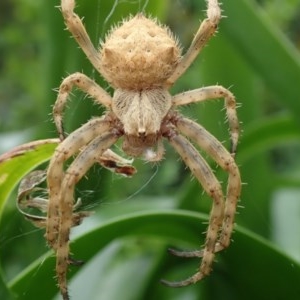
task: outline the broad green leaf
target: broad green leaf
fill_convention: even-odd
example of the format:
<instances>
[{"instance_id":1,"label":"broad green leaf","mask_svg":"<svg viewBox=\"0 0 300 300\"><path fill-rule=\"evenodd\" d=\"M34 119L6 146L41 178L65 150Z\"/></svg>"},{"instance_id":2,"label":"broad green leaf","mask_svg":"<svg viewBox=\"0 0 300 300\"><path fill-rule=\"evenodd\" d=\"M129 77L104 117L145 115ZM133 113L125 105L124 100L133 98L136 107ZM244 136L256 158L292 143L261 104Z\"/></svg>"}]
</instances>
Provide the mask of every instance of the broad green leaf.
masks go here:
<instances>
[{"instance_id":1,"label":"broad green leaf","mask_svg":"<svg viewBox=\"0 0 300 300\"><path fill-rule=\"evenodd\" d=\"M229 21L222 21L222 31L226 36L239 51L240 53L257 72L262 79L266 82L268 86L274 93L279 101L291 111L295 118L296 122L299 122L300 102L298 100L300 76L300 53L268 17L262 8L252 0L228 0L223 2L222 8Z\"/></svg>"},{"instance_id":2,"label":"broad green leaf","mask_svg":"<svg viewBox=\"0 0 300 300\"><path fill-rule=\"evenodd\" d=\"M231 287L236 297L231 299L265 299L269 297L275 299L284 299L288 295L289 299L296 299L300 292L300 288L298 280L300 275L300 265L279 251L265 240L242 228L237 227L234 237L234 241L228 249L217 255L219 262L214 263L215 271L211 273L210 278L215 276L220 277ZM148 236L160 238L176 246L191 244L198 248L199 242L199 232L205 230L205 225L200 223L208 219L204 215L192 212L168 210L170 211L156 211L142 212L114 218L90 231L76 240L72 244L72 252L86 261L90 259L113 240L127 236L147 237ZM38 299L35 295L41 295L45 289L50 300L58 290L53 279L54 259L52 254L48 253L31 265L9 284L10 289L18 296L24 300L29 299ZM165 275L168 270L164 266L160 271L156 280ZM79 269L73 268L69 274L71 278ZM160 293L169 288L159 287L157 293ZM211 284L210 279L198 284ZM195 268L198 264L195 259Z\"/></svg>"},{"instance_id":3,"label":"broad green leaf","mask_svg":"<svg viewBox=\"0 0 300 300\"><path fill-rule=\"evenodd\" d=\"M6 201L8 200L9 196L13 190L22 178L24 176L31 170L35 167L48 160L51 156L54 150L57 145L58 141L57 139L50 139L46 140L41 140L32 142L19 146L4 154L0 156L0 220L2 215L3 211L2 211ZM8 293L3 279L2 269L0 265L0 291L1 299L9 299L11 298Z\"/></svg>"},{"instance_id":4,"label":"broad green leaf","mask_svg":"<svg viewBox=\"0 0 300 300\"><path fill-rule=\"evenodd\" d=\"M48 160L52 155L54 150L58 143L58 139L49 139L45 140L40 140L21 145L4 154L0 156L0 220L1 218L2 210L4 205L10 194L21 179L31 170L35 167Z\"/></svg>"},{"instance_id":5,"label":"broad green leaf","mask_svg":"<svg viewBox=\"0 0 300 300\"><path fill-rule=\"evenodd\" d=\"M10 292L6 284L3 280L3 277L1 267L0 269L0 275L1 273L0 278L0 299L3 299L8 300L13 299L13 297Z\"/></svg>"},{"instance_id":6,"label":"broad green leaf","mask_svg":"<svg viewBox=\"0 0 300 300\"><path fill-rule=\"evenodd\" d=\"M280 145L285 144L290 141L300 141L300 132L294 119L289 115L280 115L278 116L268 117L260 121L261 122L254 123L246 127L242 136L240 146L239 144L238 158L239 162L244 162L248 159L256 155L257 153L269 150L276 146Z\"/></svg>"}]
</instances>

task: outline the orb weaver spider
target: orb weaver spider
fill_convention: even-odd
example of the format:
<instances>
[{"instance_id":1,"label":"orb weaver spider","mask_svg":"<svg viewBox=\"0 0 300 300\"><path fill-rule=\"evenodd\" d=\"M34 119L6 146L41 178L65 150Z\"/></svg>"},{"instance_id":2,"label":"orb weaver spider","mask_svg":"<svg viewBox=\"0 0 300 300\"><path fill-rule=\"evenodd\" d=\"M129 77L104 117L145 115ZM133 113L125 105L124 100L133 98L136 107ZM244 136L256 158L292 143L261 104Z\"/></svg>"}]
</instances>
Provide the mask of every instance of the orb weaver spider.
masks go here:
<instances>
[{"instance_id":1,"label":"orb weaver spider","mask_svg":"<svg viewBox=\"0 0 300 300\"><path fill-rule=\"evenodd\" d=\"M175 95L170 95L169 90L179 77L183 75L216 30L221 17L221 10L217 0L207 0L207 17L201 24L187 52L182 56L179 43L168 28L140 13L112 29L100 46L99 50L94 47L78 15L74 12L75 0L61 0L61 9L65 24L93 66L115 90L112 97L91 79L82 73L75 73L64 79L60 86L53 110L54 119L61 141L52 157L46 174L49 197L46 220L43 224L46 228L46 240L56 255L56 271L58 283L63 299L69 299L67 283L67 275L68 265L80 263L70 257L69 238L71 228L89 214L74 212L74 189L77 183L100 157L105 158L110 148L121 138L124 153L132 157L141 157L147 161L160 161L164 155L163 141L167 141L177 152L212 200L212 206L204 248L197 251L184 251L170 250L173 255L184 257L201 257L201 263L196 273L187 279L176 282L162 281L167 285L173 287L186 286L197 282L210 273L215 254L229 245L234 223L235 212L241 189L240 173L234 159L239 135L239 123L236 112L236 103L234 95L222 86L210 86L188 91ZM224 97L232 147L230 151L201 125L181 115L175 108L183 105L210 100ZM62 121L63 111L71 91L75 87L79 88L93 99L95 103L106 107L105 115L92 119L65 137ZM225 196L221 184L196 147L200 148L210 156L220 167L228 173L228 184ZM65 171L65 162L74 155L75 158Z\"/></svg>"}]
</instances>

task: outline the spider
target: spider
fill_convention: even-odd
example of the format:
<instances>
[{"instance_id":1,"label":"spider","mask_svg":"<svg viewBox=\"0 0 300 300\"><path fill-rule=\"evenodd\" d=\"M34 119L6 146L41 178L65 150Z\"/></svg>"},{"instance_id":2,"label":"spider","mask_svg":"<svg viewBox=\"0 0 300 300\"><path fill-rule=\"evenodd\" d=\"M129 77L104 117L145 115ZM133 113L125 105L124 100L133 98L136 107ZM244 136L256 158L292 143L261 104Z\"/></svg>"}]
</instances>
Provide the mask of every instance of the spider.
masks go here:
<instances>
[{"instance_id":1,"label":"spider","mask_svg":"<svg viewBox=\"0 0 300 300\"><path fill-rule=\"evenodd\" d=\"M57 99L53 108L54 119L61 141L50 161L47 173L47 183L49 195L46 223L46 240L56 253L56 271L58 283L63 299L69 299L67 284L67 272L69 264L81 264L70 256L69 237L71 227L78 223L86 214L79 215L74 212L74 188L77 183L108 149L121 139L123 152L131 157L141 157L147 161L160 161L164 155L163 139L168 141L181 157L212 200L212 206L204 248L197 251L183 251L171 250L172 254L183 257L197 257L202 258L199 268L190 278L176 282L162 281L167 285L173 287L183 287L197 282L210 273L215 254L229 245L234 223L234 217L241 188L241 181L239 171L234 159L239 135L239 123L236 112L236 103L234 95L222 86L210 86L188 91L172 96L168 90L188 68L216 30L221 17L221 11L217 0L207 0L207 17L201 24L187 52L182 56L179 43L168 28L140 13L135 16L123 21L121 25L112 29L101 44L99 51L94 47L79 16L74 12L75 0L62 0L60 9L67 27L93 66L115 90L112 97L91 79L82 73L74 73L64 79L59 88ZM223 144L199 124L183 116L175 108L179 106L209 100L223 97L230 130L231 150L227 151ZM62 116L69 94L74 87L81 89L97 103L106 108L106 113L100 117L95 117L65 137L63 127ZM195 147L201 148L224 170L228 173L228 182L226 195L210 167ZM65 169L65 161L75 156L69 167Z\"/></svg>"}]
</instances>

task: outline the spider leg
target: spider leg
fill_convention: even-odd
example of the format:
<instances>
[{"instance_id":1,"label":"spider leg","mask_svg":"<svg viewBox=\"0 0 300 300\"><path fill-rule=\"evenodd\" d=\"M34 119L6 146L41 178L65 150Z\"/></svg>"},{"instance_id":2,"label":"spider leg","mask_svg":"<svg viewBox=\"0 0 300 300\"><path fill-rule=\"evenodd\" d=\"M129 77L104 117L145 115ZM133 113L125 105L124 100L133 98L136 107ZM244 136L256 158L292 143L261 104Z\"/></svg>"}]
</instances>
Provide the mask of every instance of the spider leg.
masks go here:
<instances>
[{"instance_id":1,"label":"spider leg","mask_svg":"<svg viewBox=\"0 0 300 300\"><path fill-rule=\"evenodd\" d=\"M61 9L67 29L70 31L75 39L86 55L89 60L95 68L97 70L100 72L100 57L98 52L95 48L91 41L81 20L78 15L74 12L75 4L75 0L61 0Z\"/></svg>"},{"instance_id":2,"label":"spider leg","mask_svg":"<svg viewBox=\"0 0 300 300\"><path fill-rule=\"evenodd\" d=\"M68 266L70 264L74 264L75 260L70 258L69 249L69 236L73 221L72 220L72 214L74 189L77 182L85 175L88 170L97 160L100 155L117 141L120 135L115 132L109 132L94 138L89 144L75 159L67 170L63 179L59 200L59 206L60 216L58 240L56 252L56 272L60 289L64 299L68 299L67 278L66 278Z\"/></svg>"},{"instance_id":3,"label":"spider leg","mask_svg":"<svg viewBox=\"0 0 300 300\"><path fill-rule=\"evenodd\" d=\"M230 151L233 157L236 152L239 134L239 123L236 111L236 101L234 95L228 90L221 86L208 86L210 87L205 87L198 89L181 93L176 95L172 97L172 101L175 106L185 105L187 104L209 100L219 98L224 98L227 117L229 125L231 138L231 149Z\"/></svg>"},{"instance_id":4,"label":"spider leg","mask_svg":"<svg viewBox=\"0 0 300 300\"><path fill-rule=\"evenodd\" d=\"M206 235L205 245L203 251L203 257L198 271L191 277L185 280L177 282L171 282L164 280L161 281L166 285L173 287L182 287L197 282L210 273L215 251L215 247L224 216L224 197L221 185L213 173L210 167L197 150L186 138L175 133L168 136L168 138L170 143L179 154L203 187L204 189L213 200L213 205L210 216L209 226ZM187 257L195 256L193 252L183 252L182 256L189 256ZM171 253L177 255L177 251L171 251Z\"/></svg>"},{"instance_id":5,"label":"spider leg","mask_svg":"<svg viewBox=\"0 0 300 300\"><path fill-rule=\"evenodd\" d=\"M172 75L167 79L166 84L169 87L173 85L177 80L187 69L192 63L204 46L215 32L217 29L218 24L221 18L221 11L217 0L207 0L207 17L201 24L189 48L185 54L179 62Z\"/></svg>"},{"instance_id":6,"label":"spider leg","mask_svg":"<svg viewBox=\"0 0 300 300\"><path fill-rule=\"evenodd\" d=\"M96 137L107 131L111 128L111 119L107 116L104 117L93 119L72 133L61 143L57 147L48 167L47 176L47 184L49 192L49 201L47 214L46 235L46 239L48 243L52 248L56 249L57 239L59 227L59 212L61 185L64 175L63 165L65 161L80 150L80 148L87 144Z\"/></svg>"},{"instance_id":7,"label":"spider leg","mask_svg":"<svg viewBox=\"0 0 300 300\"><path fill-rule=\"evenodd\" d=\"M53 115L55 124L61 140L65 139L62 121L62 117L64 108L68 99L68 97L74 85L80 89L93 98L96 103L101 104L108 108L111 106L111 98L109 94L92 80L84 74L77 72L65 78L61 84L59 88L57 99L53 107Z\"/></svg>"},{"instance_id":8,"label":"spider leg","mask_svg":"<svg viewBox=\"0 0 300 300\"><path fill-rule=\"evenodd\" d=\"M202 149L212 157L222 169L228 172L228 180L223 223L218 242L216 243L214 252L217 252L229 246L234 224L234 219L237 203L239 199L241 191L241 180L239 170L233 158L223 145L218 140L199 124L186 118L179 118L176 122L176 126L180 132L192 140Z\"/></svg>"}]
</instances>

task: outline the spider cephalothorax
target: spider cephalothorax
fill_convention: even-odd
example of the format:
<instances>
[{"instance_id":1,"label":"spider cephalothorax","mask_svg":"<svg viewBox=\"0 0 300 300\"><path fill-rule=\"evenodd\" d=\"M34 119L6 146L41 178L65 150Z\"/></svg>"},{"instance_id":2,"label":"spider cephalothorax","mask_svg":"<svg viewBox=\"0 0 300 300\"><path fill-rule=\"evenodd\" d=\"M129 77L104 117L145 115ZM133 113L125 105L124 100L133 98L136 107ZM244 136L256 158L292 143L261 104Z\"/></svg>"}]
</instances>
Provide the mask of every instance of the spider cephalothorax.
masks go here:
<instances>
[{"instance_id":1,"label":"spider cephalothorax","mask_svg":"<svg viewBox=\"0 0 300 300\"><path fill-rule=\"evenodd\" d=\"M123 138L123 150L127 155L135 157L140 156L149 161L159 161L164 155L163 140L169 142L178 153L213 201L205 244L203 250L186 252L170 251L177 256L202 258L200 266L196 273L188 279L177 282L163 282L171 287L184 286L199 281L210 272L215 253L228 246L233 228L235 211L241 188L240 174L234 159L239 133L239 124L236 112L236 102L232 93L221 86L209 86L181 93L173 96L167 91L186 70L215 31L221 17L221 12L217 0L208 0L207 18L203 21L188 50L183 56L177 41L166 27L140 14L125 21L119 27L113 28L101 45L100 50L95 49L80 19L74 12L75 0L61 0L61 9L66 25L92 64L115 89L113 97L83 73L75 73L64 79L59 89L58 96L53 108L54 120L61 140L50 162L47 173L47 182L49 197L46 222L42 222L46 227L46 240L56 253L56 270L59 287L64 299L69 299L66 279L68 265L77 263L69 255L69 236L71 227L78 224L87 213L79 213L74 210L74 187L93 164L100 161L104 166L113 165L116 157L110 149L118 139ZM224 97L232 146L230 153L218 140L199 124L180 115L176 110L177 106ZM93 118L65 138L62 123L62 114L70 92L74 86L84 91L97 103L106 107L107 111L102 117ZM205 152L229 175L226 195L224 195L222 187L211 168L196 148L200 148ZM65 162L74 155L75 159L65 168ZM125 167L125 172L134 173L132 169Z\"/></svg>"}]
</instances>

